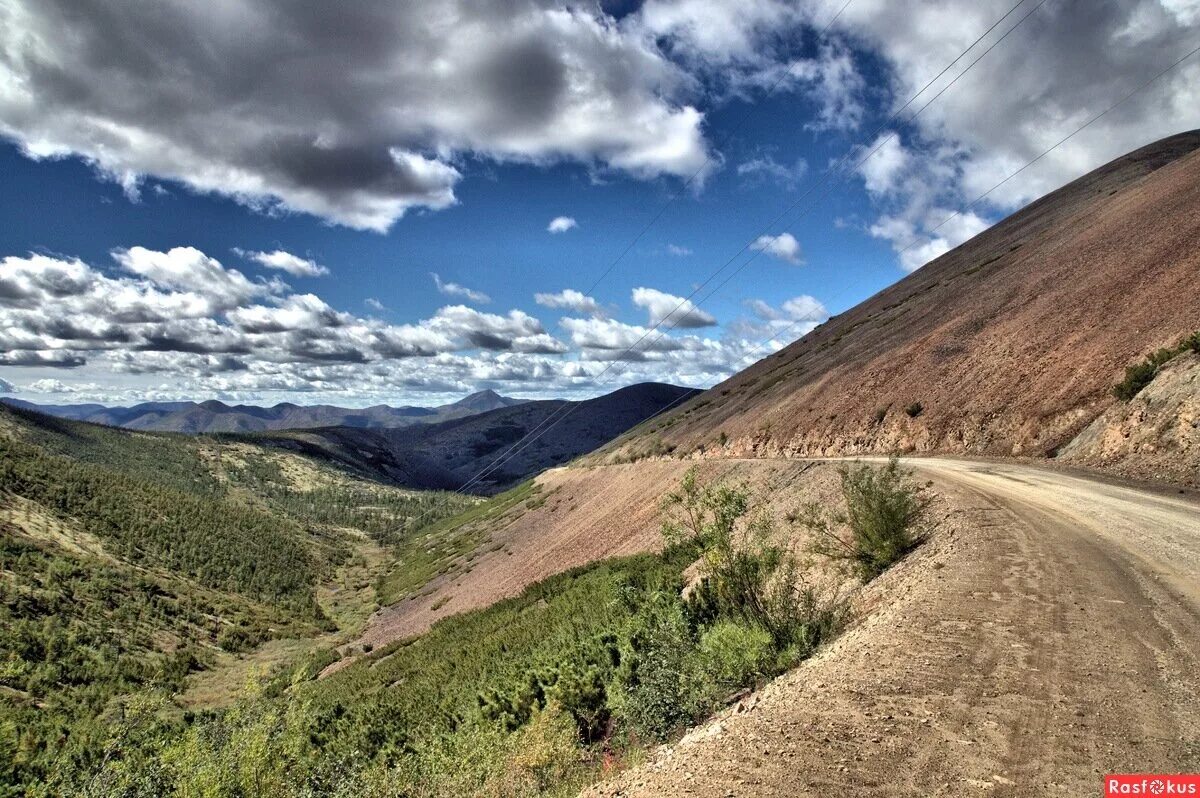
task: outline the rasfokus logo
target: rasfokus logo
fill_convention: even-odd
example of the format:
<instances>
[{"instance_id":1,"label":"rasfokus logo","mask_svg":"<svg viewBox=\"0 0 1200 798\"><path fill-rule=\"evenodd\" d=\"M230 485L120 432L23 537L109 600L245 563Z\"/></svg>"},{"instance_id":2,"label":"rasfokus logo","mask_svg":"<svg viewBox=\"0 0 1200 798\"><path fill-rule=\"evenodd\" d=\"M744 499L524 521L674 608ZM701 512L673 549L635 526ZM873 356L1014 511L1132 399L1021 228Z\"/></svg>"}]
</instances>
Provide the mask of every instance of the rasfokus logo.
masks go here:
<instances>
[{"instance_id":1,"label":"rasfokus logo","mask_svg":"<svg viewBox=\"0 0 1200 798\"><path fill-rule=\"evenodd\" d=\"M1200 796L1200 774L1113 774L1104 777L1104 798L1116 796Z\"/></svg>"}]
</instances>

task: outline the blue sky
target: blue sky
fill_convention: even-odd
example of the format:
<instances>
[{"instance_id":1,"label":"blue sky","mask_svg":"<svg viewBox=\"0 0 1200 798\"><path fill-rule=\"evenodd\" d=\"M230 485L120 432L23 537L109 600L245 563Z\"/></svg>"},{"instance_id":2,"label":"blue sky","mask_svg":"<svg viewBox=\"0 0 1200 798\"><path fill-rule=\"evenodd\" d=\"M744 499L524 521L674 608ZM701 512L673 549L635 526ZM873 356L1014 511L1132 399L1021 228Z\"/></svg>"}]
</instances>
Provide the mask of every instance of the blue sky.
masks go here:
<instances>
[{"instance_id":1,"label":"blue sky","mask_svg":"<svg viewBox=\"0 0 1200 798\"><path fill-rule=\"evenodd\" d=\"M1168 63L1200 27L1198 5L1182 0L1128 0L1082 22L1066 2L1006 2L897 4L852 0L825 36L817 35L842 4L757 1L738 6L694 0L662 1L619 9L534 3L513 31L480 3L463 7L455 39L423 38L432 54L395 65L416 23L408 5L373 19L337 20L354 35L334 37L320 11L285 38L265 8L231 3L242 32L168 2L154 19L122 19L128 62L102 57L114 20L64 14L54 3L14 5L0 75L0 389L41 402L211 398L258 402L434 404L485 386L518 396L586 396L647 379L706 386L783 345L1048 190L1138 145L1199 124L1195 66L1188 63L978 206L969 201ZM914 121L897 120L873 135L890 114L998 19L1003 23L911 108L919 107L1026 14L1031 16ZM734 261L750 265L699 307L684 306L662 325L659 345L626 351L631 343L763 231L774 237ZM544 296L588 289L694 172L701 174L580 304ZM254 69L224 70L169 41L185 20L209 49ZM865 155L878 143L874 156L813 191L843 154ZM559 216L575 220L563 233L546 229ZM463 51L475 28L492 33ZM766 225L812 190L780 224Z\"/></svg>"}]
</instances>

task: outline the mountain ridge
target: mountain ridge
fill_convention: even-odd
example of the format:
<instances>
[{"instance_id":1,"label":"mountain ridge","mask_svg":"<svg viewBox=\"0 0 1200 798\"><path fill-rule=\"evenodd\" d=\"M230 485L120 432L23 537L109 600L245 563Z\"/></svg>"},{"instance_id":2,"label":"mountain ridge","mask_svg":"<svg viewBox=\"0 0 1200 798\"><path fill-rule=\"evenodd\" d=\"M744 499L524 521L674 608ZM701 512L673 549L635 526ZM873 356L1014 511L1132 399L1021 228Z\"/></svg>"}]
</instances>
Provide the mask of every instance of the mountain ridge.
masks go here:
<instances>
[{"instance_id":1,"label":"mountain ridge","mask_svg":"<svg viewBox=\"0 0 1200 798\"><path fill-rule=\"evenodd\" d=\"M488 388L447 404L433 407L376 405L363 408L349 408L332 405L302 405L286 402L265 406L243 404L231 405L215 399L202 401L152 402L112 407L96 403L73 405L42 405L13 397L4 397L0 402L68 419L145 431L178 432L188 433L247 432L332 426L352 426L372 428L387 428L442 421L522 403L527 400L504 397Z\"/></svg>"},{"instance_id":2,"label":"mountain ridge","mask_svg":"<svg viewBox=\"0 0 1200 798\"><path fill-rule=\"evenodd\" d=\"M586 401L536 400L415 427L372 429L342 426L257 434L247 438L260 445L273 446L336 462L354 472L412 488L458 489L486 469L493 469L476 482L472 492L494 493L551 467L562 465L600 446L631 427L685 400L699 390L660 383L639 383Z\"/></svg>"}]
</instances>

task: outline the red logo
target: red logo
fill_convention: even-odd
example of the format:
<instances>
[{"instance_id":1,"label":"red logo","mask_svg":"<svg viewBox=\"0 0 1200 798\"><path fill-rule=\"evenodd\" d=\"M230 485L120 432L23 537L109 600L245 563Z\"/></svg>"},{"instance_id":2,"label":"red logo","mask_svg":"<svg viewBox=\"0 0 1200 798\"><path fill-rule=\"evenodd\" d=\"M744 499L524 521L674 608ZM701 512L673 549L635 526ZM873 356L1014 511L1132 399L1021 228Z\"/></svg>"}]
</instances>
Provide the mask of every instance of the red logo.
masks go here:
<instances>
[{"instance_id":1,"label":"red logo","mask_svg":"<svg viewBox=\"0 0 1200 798\"><path fill-rule=\"evenodd\" d=\"M1200 797L1200 774L1113 774L1104 776L1104 798L1113 798L1119 796L1192 796Z\"/></svg>"}]
</instances>

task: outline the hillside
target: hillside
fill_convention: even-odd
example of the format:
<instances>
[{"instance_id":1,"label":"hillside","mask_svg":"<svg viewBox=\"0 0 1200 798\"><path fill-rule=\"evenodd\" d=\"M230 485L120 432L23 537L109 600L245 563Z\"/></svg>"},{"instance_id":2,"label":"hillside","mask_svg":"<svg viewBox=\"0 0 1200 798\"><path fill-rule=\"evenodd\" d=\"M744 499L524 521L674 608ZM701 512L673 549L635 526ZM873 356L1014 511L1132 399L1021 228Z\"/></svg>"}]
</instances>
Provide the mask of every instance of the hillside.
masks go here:
<instances>
[{"instance_id":1,"label":"hillside","mask_svg":"<svg viewBox=\"0 0 1200 798\"><path fill-rule=\"evenodd\" d=\"M491 390L483 390L452 403L436 407L395 407L380 405L364 408L347 408L329 405L301 405L282 403L269 407L249 405L228 405L217 400L199 402L153 402L124 407L108 407L97 404L60 405L41 405L18 399L4 398L3 403L69 419L145 431L179 432L192 434L230 432L245 432L337 426L368 428L393 428L446 421L496 409L521 404L523 400L504 397Z\"/></svg>"},{"instance_id":2,"label":"hillside","mask_svg":"<svg viewBox=\"0 0 1200 798\"><path fill-rule=\"evenodd\" d=\"M497 458L506 458L469 489L477 493L495 493L538 473L596 449L637 424L682 401L696 390L647 382L623 388L603 396L579 402L556 400L526 402L440 423L390 430L339 427L254 436L253 441L331 460L359 473L413 488L456 489L492 465ZM532 431L530 442L522 440Z\"/></svg>"},{"instance_id":3,"label":"hillside","mask_svg":"<svg viewBox=\"0 0 1200 798\"><path fill-rule=\"evenodd\" d=\"M1197 480L1200 468L1194 400L1196 361L1185 357L1171 367L1176 383L1192 386L1191 399L1174 399L1169 413L1138 399L1125 406L1110 393L1127 368L1161 347L1173 347L1200 327L1200 131L1154 142L1053 192L800 339L606 449L613 460L659 454L724 456L803 455L908 452L1048 457L1069 448L1072 463L1115 467L1134 476ZM1088 433L1090 443L1068 444L1111 407L1115 416Z\"/></svg>"},{"instance_id":4,"label":"hillside","mask_svg":"<svg viewBox=\"0 0 1200 798\"><path fill-rule=\"evenodd\" d=\"M452 494L419 493L361 481L292 454L202 438L128 432L0 406L0 707L0 791L39 781L70 763L85 769L102 760L109 721L104 714L147 700L200 705L232 702L253 670L302 665L358 630L376 602L371 582L385 562L408 551L410 521L433 522L472 505L476 500ZM196 679L207 680L195 699L184 699Z\"/></svg>"}]
</instances>

